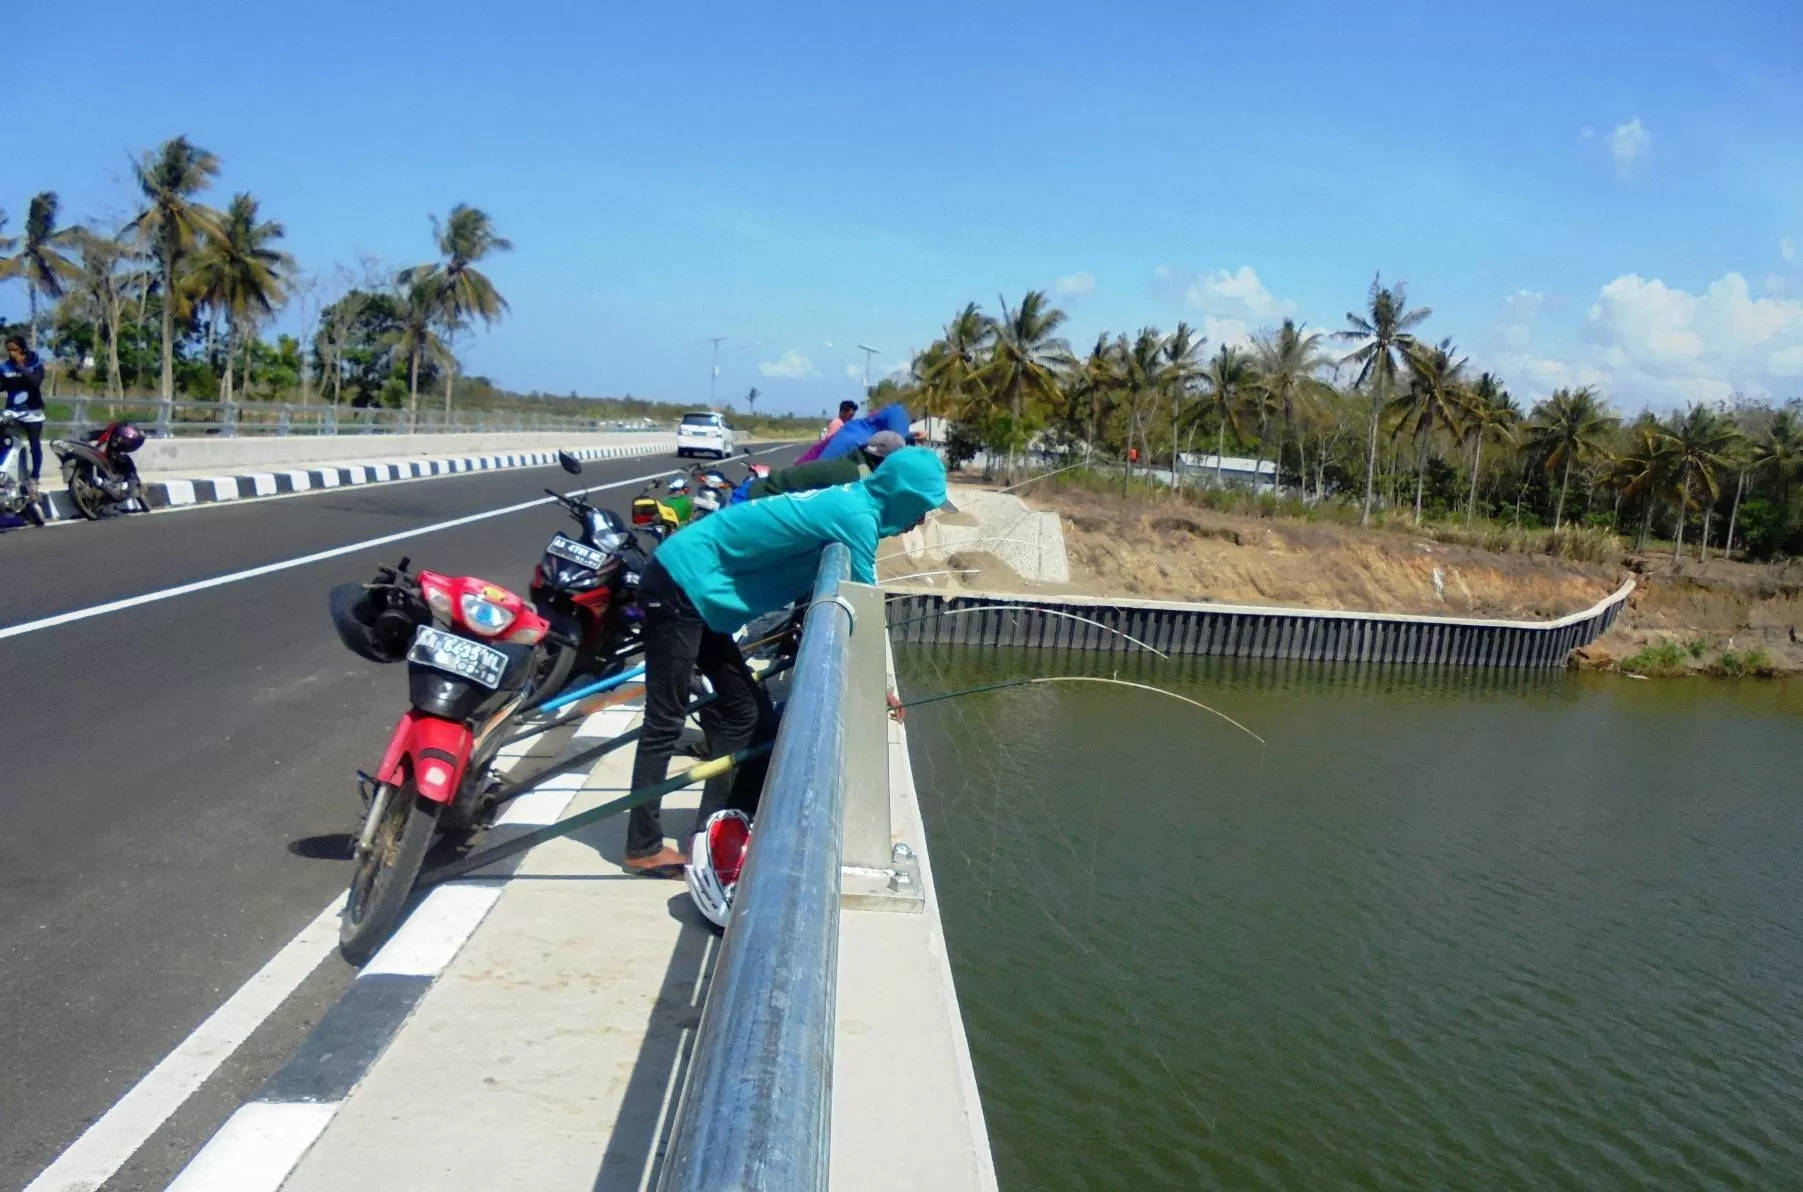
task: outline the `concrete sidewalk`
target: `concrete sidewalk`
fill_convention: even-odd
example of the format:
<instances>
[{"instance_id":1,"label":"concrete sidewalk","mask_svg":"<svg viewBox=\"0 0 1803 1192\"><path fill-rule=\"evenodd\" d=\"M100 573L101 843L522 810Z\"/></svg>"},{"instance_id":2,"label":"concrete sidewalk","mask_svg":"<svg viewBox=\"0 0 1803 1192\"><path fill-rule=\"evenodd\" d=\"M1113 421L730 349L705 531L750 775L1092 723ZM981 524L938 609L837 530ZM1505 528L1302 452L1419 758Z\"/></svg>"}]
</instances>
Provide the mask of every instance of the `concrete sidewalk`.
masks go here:
<instances>
[{"instance_id":1,"label":"concrete sidewalk","mask_svg":"<svg viewBox=\"0 0 1803 1192\"><path fill-rule=\"evenodd\" d=\"M623 816L534 849L510 878L456 882L436 890L359 977L345 1003L372 989L363 1037L329 1013L310 1041L256 1102L241 1108L173 1186L179 1192L319 1192L352 1188L601 1192L654 1188L720 940L694 908L683 884L623 874ZM926 898L906 910L842 910L832 1141L832 1186L849 1190L984 1190L996 1187L981 1109L945 950L902 729L891 724L887 764L894 835L917 852ZM516 802L505 824L544 823L624 793L632 759L626 748L562 789L554 782ZM685 840L699 793L693 788L665 801L666 831ZM571 748L636 724L630 710L611 710L591 719ZM352 1079L293 1069L356 1068ZM402 982L428 983L409 996Z\"/></svg>"}]
</instances>

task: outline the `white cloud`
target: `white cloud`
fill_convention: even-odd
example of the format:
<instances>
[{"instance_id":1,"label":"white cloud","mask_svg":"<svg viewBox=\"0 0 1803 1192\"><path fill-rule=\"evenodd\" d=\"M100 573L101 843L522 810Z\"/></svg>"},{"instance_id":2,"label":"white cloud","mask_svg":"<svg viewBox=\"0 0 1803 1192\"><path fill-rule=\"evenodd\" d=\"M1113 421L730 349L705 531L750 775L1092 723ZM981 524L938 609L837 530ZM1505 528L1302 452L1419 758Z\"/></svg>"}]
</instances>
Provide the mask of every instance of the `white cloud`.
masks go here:
<instances>
[{"instance_id":1,"label":"white cloud","mask_svg":"<svg viewBox=\"0 0 1803 1192\"><path fill-rule=\"evenodd\" d=\"M1503 346L1512 351L1524 351L1531 341L1534 321L1548 304L1548 295L1537 291L1521 290L1503 299L1504 315L1497 329L1497 337Z\"/></svg>"},{"instance_id":2,"label":"white cloud","mask_svg":"<svg viewBox=\"0 0 1803 1192\"><path fill-rule=\"evenodd\" d=\"M1639 160L1649 151L1651 136L1637 117L1629 122L1616 126L1608 138L1608 146L1618 176L1625 178L1630 176Z\"/></svg>"},{"instance_id":3,"label":"white cloud","mask_svg":"<svg viewBox=\"0 0 1803 1192\"><path fill-rule=\"evenodd\" d=\"M1219 318L1212 315L1203 315L1201 333L1206 337L1208 344L1214 347L1224 346L1238 348L1248 347L1252 341L1252 332L1249 324L1245 320Z\"/></svg>"},{"instance_id":4,"label":"white cloud","mask_svg":"<svg viewBox=\"0 0 1803 1192\"><path fill-rule=\"evenodd\" d=\"M1630 273L1601 286L1595 301L1582 313L1577 350L1565 356L1535 345L1539 333L1531 318L1515 319L1516 307L1534 304L1505 301L1505 316L1497 328L1498 370L1530 398L1560 386L1595 385L1623 409L1646 405L1668 408L1696 401L1720 401L1737 392L1758 396L1782 396L1796 387L1789 378L1803 376L1803 301L1771 296L1755 297L1744 276L1730 271L1697 293Z\"/></svg>"},{"instance_id":5,"label":"white cloud","mask_svg":"<svg viewBox=\"0 0 1803 1192\"><path fill-rule=\"evenodd\" d=\"M1205 270L1195 273L1181 272L1162 264L1154 272L1153 291L1168 298L1176 298L1189 307L1219 320L1250 323L1272 322L1295 315L1298 306L1292 301L1275 297L1250 265L1234 270Z\"/></svg>"},{"instance_id":6,"label":"white cloud","mask_svg":"<svg viewBox=\"0 0 1803 1192\"><path fill-rule=\"evenodd\" d=\"M1794 237L1786 236L1779 239L1779 251L1781 259L1787 263L1797 263L1803 259L1803 251Z\"/></svg>"},{"instance_id":7,"label":"white cloud","mask_svg":"<svg viewBox=\"0 0 1803 1192\"><path fill-rule=\"evenodd\" d=\"M863 376L862 365L855 363L849 363L844 366L844 375L850 379L862 381Z\"/></svg>"},{"instance_id":8,"label":"white cloud","mask_svg":"<svg viewBox=\"0 0 1803 1192\"><path fill-rule=\"evenodd\" d=\"M1092 294L1095 288L1096 280L1094 276L1086 272L1078 272L1058 279L1054 286L1054 293L1063 296L1082 296Z\"/></svg>"},{"instance_id":9,"label":"white cloud","mask_svg":"<svg viewBox=\"0 0 1803 1192\"><path fill-rule=\"evenodd\" d=\"M761 362L758 366L759 372L765 377L790 379L810 377L818 375L818 370L811 360L795 350L789 349L775 362Z\"/></svg>"}]
</instances>

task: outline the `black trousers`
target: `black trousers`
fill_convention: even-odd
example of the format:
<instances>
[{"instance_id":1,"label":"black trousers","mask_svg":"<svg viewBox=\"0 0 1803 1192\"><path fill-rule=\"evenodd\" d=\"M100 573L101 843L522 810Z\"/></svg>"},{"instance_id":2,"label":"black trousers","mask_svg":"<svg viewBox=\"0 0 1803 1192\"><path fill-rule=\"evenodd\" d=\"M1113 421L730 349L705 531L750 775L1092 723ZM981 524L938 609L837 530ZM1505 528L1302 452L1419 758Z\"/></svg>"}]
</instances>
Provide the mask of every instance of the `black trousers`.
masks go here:
<instances>
[{"instance_id":1,"label":"black trousers","mask_svg":"<svg viewBox=\"0 0 1803 1192\"><path fill-rule=\"evenodd\" d=\"M28 440L30 457L30 477L34 482L40 480L43 455L42 441L43 423L38 421L19 423L24 430Z\"/></svg>"},{"instance_id":2,"label":"black trousers","mask_svg":"<svg viewBox=\"0 0 1803 1192\"><path fill-rule=\"evenodd\" d=\"M635 791L663 781L684 723L692 678L697 669L711 681L717 698L699 713L710 756L718 757L752 745L762 729L773 731L774 716L766 694L754 680L731 636L709 629L679 586L654 559L643 573L639 596L645 609L645 711L630 783ZM765 767L751 765L707 779L696 824L729 805L749 812L754 810ZM654 855L665 846L659 803L652 802L630 810L625 854L631 859Z\"/></svg>"}]
</instances>

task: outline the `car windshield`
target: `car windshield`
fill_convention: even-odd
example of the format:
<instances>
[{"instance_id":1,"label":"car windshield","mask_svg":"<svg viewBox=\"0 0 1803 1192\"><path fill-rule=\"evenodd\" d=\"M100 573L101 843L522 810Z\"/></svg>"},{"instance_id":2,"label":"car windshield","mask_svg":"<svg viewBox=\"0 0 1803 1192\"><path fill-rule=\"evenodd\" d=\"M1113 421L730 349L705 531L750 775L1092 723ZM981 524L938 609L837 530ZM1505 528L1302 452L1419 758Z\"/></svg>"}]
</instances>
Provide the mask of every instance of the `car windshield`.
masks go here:
<instances>
[{"instance_id":1,"label":"car windshield","mask_svg":"<svg viewBox=\"0 0 1803 1192\"><path fill-rule=\"evenodd\" d=\"M691 413L683 416L681 425L696 427L713 427L719 425L719 416L714 414Z\"/></svg>"}]
</instances>

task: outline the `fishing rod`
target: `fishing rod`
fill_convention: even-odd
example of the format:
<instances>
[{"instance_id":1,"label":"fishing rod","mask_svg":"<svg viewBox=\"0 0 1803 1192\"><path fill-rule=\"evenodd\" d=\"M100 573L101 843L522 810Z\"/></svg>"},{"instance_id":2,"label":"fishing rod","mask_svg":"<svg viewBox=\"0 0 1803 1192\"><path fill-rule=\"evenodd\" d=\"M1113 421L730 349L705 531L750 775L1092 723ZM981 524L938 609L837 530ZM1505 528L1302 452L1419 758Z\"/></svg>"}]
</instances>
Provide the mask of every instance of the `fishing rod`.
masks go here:
<instances>
[{"instance_id":1,"label":"fishing rod","mask_svg":"<svg viewBox=\"0 0 1803 1192\"><path fill-rule=\"evenodd\" d=\"M955 691L937 693L900 702L900 707L904 709L943 701L979 693L1036 684L1067 682L1084 682L1117 685L1150 692L1178 700L1212 714L1255 739L1263 746L1267 744L1263 737L1220 711L1198 701L1160 687L1111 678L1086 676L1054 676L1021 678L995 682Z\"/></svg>"},{"instance_id":2,"label":"fishing rod","mask_svg":"<svg viewBox=\"0 0 1803 1192\"><path fill-rule=\"evenodd\" d=\"M943 609L927 615L889 624L887 628L892 631L904 626L942 617L985 611L1003 610L1015 612L1030 611L1050 616L1056 616L1085 623L1115 634L1167 660L1170 656L1138 638L1088 617L1038 606L1020 606L1009 604L992 604L952 609Z\"/></svg>"}]
</instances>

